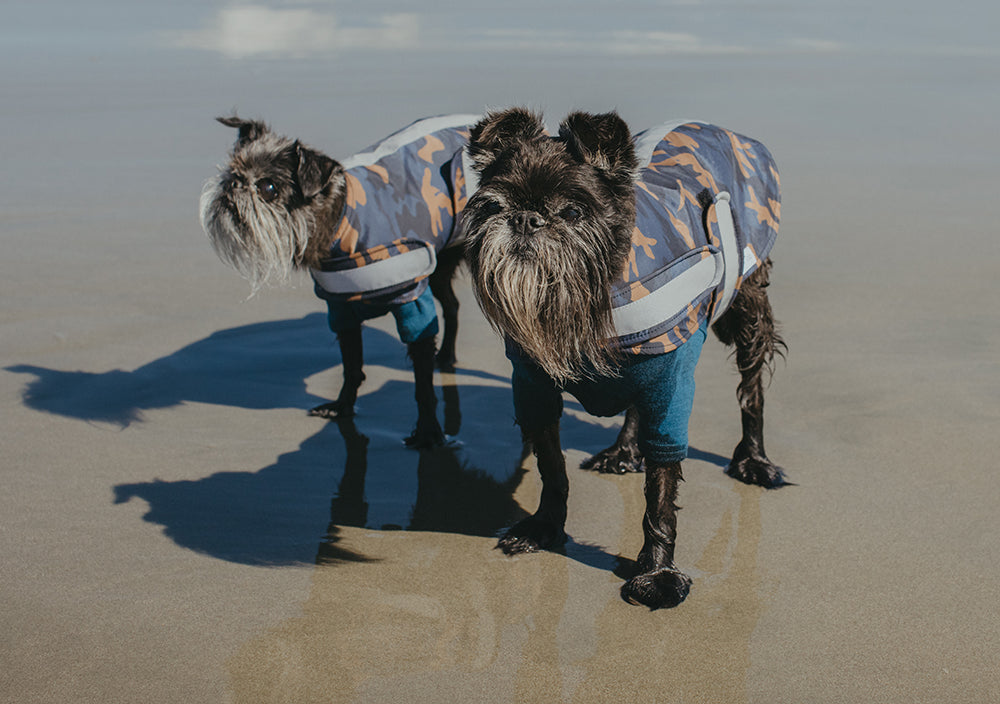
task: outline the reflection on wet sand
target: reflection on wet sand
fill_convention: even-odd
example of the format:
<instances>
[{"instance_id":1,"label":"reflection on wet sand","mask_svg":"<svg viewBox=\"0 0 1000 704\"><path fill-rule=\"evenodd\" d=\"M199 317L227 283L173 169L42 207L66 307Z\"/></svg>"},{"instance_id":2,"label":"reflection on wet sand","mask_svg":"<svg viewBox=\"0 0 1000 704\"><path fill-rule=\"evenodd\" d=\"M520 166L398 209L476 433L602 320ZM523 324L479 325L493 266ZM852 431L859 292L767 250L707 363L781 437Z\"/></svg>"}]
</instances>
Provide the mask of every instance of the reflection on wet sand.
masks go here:
<instances>
[{"instance_id":1,"label":"reflection on wet sand","mask_svg":"<svg viewBox=\"0 0 1000 704\"><path fill-rule=\"evenodd\" d=\"M524 456L509 417L510 387L491 375L468 370L439 376L445 432L465 443L417 453L400 446L405 430L390 423L388 410L411 402L412 383L388 379L361 398L362 413L355 420L320 424L318 430L266 467L223 471L195 480L149 481L115 486L116 502L143 499L150 507L145 517L179 546L234 563L263 566L316 563L303 613L244 645L229 663L235 702L464 701L470 699L525 702L657 699L664 691L707 701L737 699L746 689L751 637L764 607L756 567L760 530L759 490L719 476L716 456L693 450L686 494L698 527L684 534L695 579L693 594L679 609L654 613L622 603L617 594L622 580L615 570L638 552L643 505L641 476L612 477L574 471L566 554L546 553L509 558L494 549L496 533L536 506L540 487L533 458ZM250 409L306 408L317 399L306 390L306 380L331 364L317 315L220 332L133 371L98 374L18 367L37 376L24 396L28 404L51 413L127 427L142 422L143 412L191 401ZM569 406L564 422L572 466L615 434ZM403 360L397 341L373 331L372 357L385 366ZM708 504L687 492L704 493L709 481ZM288 359L289 339L299 354ZM247 376L266 383L246 385Z\"/></svg>"},{"instance_id":2,"label":"reflection on wet sand","mask_svg":"<svg viewBox=\"0 0 1000 704\"><path fill-rule=\"evenodd\" d=\"M500 529L525 515L512 497L525 473L517 470L502 483L486 473L468 465L458 446L454 445L420 451L417 463L417 485L416 496L407 525L381 525L382 530L428 531L479 536L494 536ZM340 546L342 527L364 527L370 523L365 483L368 467L367 451L370 440L358 431L353 418L336 421L346 449L344 470L336 493L331 501L330 525L317 553L317 564L331 564L356 558L357 553ZM448 394L445 398L457 402L457 394Z\"/></svg>"},{"instance_id":3,"label":"reflection on wet sand","mask_svg":"<svg viewBox=\"0 0 1000 704\"><path fill-rule=\"evenodd\" d=\"M670 693L670 701L725 702L746 700L746 679L750 666L750 640L765 607L756 560L761 537L760 489L733 483L730 505L723 512L717 529L695 563L697 570L691 597L680 607L665 615L643 613L634 609L623 614L621 609L607 609L599 618L599 652L589 665L586 679L581 684L573 702L601 702L600 688L616 682L619 701L655 700L656 693ZM634 680L625 674L633 672L636 659L648 660L650 666L643 667L641 681ZM641 511L641 497L636 497L628 510L636 515Z\"/></svg>"},{"instance_id":4,"label":"reflection on wet sand","mask_svg":"<svg viewBox=\"0 0 1000 704\"><path fill-rule=\"evenodd\" d=\"M624 604L617 596L619 579L608 571L550 552L509 559L493 549L494 539L437 532L378 532L355 527L340 527L338 546L367 556L369 561L317 566L302 614L247 643L229 662L235 702L470 701L551 702L659 701L668 692L672 701L737 701L745 699L751 637L763 610L756 562L761 532L760 489L733 484L715 532L698 558L693 595L678 609L653 613ZM623 497L623 525L637 525L642 511L640 477L594 479L617 484ZM538 483L527 481L516 496L525 506L534 501ZM627 535L619 552L630 552L635 536Z\"/></svg>"}]
</instances>

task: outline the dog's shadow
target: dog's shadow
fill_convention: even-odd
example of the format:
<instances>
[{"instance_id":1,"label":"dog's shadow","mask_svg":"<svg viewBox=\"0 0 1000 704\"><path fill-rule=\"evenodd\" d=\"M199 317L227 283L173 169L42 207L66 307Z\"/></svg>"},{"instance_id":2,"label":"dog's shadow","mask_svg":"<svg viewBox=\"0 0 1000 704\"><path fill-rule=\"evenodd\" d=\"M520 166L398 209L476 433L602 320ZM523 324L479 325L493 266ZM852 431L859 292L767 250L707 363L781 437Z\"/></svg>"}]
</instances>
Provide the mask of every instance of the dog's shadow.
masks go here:
<instances>
[{"instance_id":1,"label":"dog's shadow","mask_svg":"<svg viewBox=\"0 0 1000 704\"><path fill-rule=\"evenodd\" d=\"M303 423L318 423L319 431L263 469L222 471L197 480L136 482L113 487L115 504L140 498L149 506L144 520L162 526L165 535L182 547L234 563L268 566L367 560L342 544L340 526L354 526L382 530L406 529L492 537L527 514L513 497L525 473L519 435L513 425L511 396L507 378L470 370L461 379L484 379L491 383L457 385L454 374L440 376L445 432L462 438L446 447L418 452L403 448L401 440L413 409L413 383L391 380L360 400L362 414L356 419L332 423L303 417ZM57 370L28 365L9 366L8 371L36 375L23 392L24 404L39 411L127 428L144 420L144 411L173 407L188 401L253 409L307 408L327 400L306 391L306 379L341 362L322 313L297 319L275 321L222 330L132 371L117 370L101 373ZM366 356L369 362L402 369L408 368L404 347L394 336L366 327ZM573 559L611 571L617 560L602 547L569 541L565 553ZM613 440L614 431L566 415L564 433L596 442L595 451ZM398 418L396 427L385 418Z\"/></svg>"},{"instance_id":2,"label":"dog's shadow","mask_svg":"<svg viewBox=\"0 0 1000 704\"><path fill-rule=\"evenodd\" d=\"M129 372L119 370L97 373L82 371L64 371L24 364L5 367L7 371L35 376L23 393L24 404L37 410L87 421L108 423L124 427L143 420L143 411L172 407L186 401L199 402L253 409L307 407L326 401L307 392L305 382L308 377L326 369L337 360L331 352L332 338L325 325L325 316L317 313L297 319L272 321L222 330Z\"/></svg>"}]
</instances>

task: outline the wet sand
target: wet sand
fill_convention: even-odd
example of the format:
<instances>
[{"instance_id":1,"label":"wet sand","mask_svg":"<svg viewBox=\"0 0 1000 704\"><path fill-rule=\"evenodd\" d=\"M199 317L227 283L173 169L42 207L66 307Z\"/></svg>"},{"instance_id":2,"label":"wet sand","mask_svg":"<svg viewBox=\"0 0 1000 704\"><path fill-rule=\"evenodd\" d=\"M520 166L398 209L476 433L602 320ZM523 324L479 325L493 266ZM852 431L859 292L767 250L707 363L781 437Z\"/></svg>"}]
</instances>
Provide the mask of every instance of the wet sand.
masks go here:
<instances>
[{"instance_id":1,"label":"wet sand","mask_svg":"<svg viewBox=\"0 0 1000 704\"><path fill-rule=\"evenodd\" d=\"M995 55L957 35L925 47L916 35L886 48L783 44L772 51L678 51L665 56L535 48L506 56L498 45L452 52L412 48L386 66L367 56L220 56L191 39L166 41L166 16L148 8L129 18L131 33L70 41L71 25L18 34L3 52L32 60L2 77L6 187L0 191L0 389L4 490L0 495L0 699L21 702L607 702L983 702L999 700L1000 490L991 461L1000 420L1000 325L993 169L1000 151L992 134L1000 94ZM553 123L570 108L617 109L637 129L677 116L709 119L760 138L781 167L785 199L770 292L790 350L767 392L766 448L796 485L770 492L738 484L721 472L740 432L735 373L723 347L710 339L701 361L679 522L678 563L695 581L682 606L652 613L619 600L620 572L641 546L642 476L608 477L572 469L567 553L505 557L494 549L496 532L535 508L540 484L513 425L507 363L463 279L459 370L437 376L441 415L453 445L423 454L401 447L415 417L411 375L389 319L365 331L367 379L354 424L331 424L304 413L339 389L339 355L308 281L246 299L247 285L216 260L196 221L197 196L232 136L210 119L236 107L337 156L347 156L418 116L514 103L542 108ZM594 419L569 404L562 434L570 468L614 439L617 421ZM205 25L192 4L178 28Z\"/></svg>"}]
</instances>

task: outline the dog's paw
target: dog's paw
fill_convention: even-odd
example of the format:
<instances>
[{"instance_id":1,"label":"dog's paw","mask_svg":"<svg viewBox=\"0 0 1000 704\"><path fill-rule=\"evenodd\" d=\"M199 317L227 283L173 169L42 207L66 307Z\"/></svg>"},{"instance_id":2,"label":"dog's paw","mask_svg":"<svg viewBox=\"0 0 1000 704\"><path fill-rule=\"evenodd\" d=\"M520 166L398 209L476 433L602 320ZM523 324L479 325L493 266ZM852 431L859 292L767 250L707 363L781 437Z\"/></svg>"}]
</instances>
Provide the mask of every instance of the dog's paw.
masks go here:
<instances>
[{"instance_id":1,"label":"dog's paw","mask_svg":"<svg viewBox=\"0 0 1000 704\"><path fill-rule=\"evenodd\" d=\"M353 404L344 404L338 400L317 406L308 411L308 416L321 417L330 420L338 420L355 416L355 409Z\"/></svg>"},{"instance_id":2,"label":"dog's paw","mask_svg":"<svg viewBox=\"0 0 1000 704\"><path fill-rule=\"evenodd\" d=\"M596 454L582 463L581 468L585 470L597 471L601 473L620 474L643 471L643 458L636 445L620 445L616 444Z\"/></svg>"},{"instance_id":3,"label":"dog's paw","mask_svg":"<svg viewBox=\"0 0 1000 704\"><path fill-rule=\"evenodd\" d=\"M449 352L441 349L435 357L435 362L436 368L442 371L454 371L457 364L457 358L454 352Z\"/></svg>"},{"instance_id":4,"label":"dog's paw","mask_svg":"<svg viewBox=\"0 0 1000 704\"><path fill-rule=\"evenodd\" d=\"M690 591L691 579L683 573L673 568L663 568L649 572L637 575L626 581L621 588L621 596L629 604L644 605L653 610L661 608L672 608L684 601Z\"/></svg>"},{"instance_id":5,"label":"dog's paw","mask_svg":"<svg viewBox=\"0 0 1000 704\"><path fill-rule=\"evenodd\" d=\"M404 439L404 443L408 448L415 449L424 449L440 447L446 444L446 438L442 429L435 418L432 422L426 422L418 421L417 426L409 436Z\"/></svg>"},{"instance_id":6,"label":"dog's paw","mask_svg":"<svg viewBox=\"0 0 1000 704\"><path fill-rule=\"evenodd\" d=\"M535 516L529 516L509 529L505 535L498 540L497 548L510 555L555 549L565 544L566 540L566 534L560 526Z\"/></svg>"},{"instance_id":7,"label":"dog's paw","mask_svg":"<svg viewBox=\"0 0 1000 704\"><path fill-rule=\"evenodd\" d=\"M726 474L747 484L756 485L769 489L773 489L792 484L787 479L782 469L765 458L745 457L739 458L735 456L725 470Z\"/></svg>"}]
</instances>

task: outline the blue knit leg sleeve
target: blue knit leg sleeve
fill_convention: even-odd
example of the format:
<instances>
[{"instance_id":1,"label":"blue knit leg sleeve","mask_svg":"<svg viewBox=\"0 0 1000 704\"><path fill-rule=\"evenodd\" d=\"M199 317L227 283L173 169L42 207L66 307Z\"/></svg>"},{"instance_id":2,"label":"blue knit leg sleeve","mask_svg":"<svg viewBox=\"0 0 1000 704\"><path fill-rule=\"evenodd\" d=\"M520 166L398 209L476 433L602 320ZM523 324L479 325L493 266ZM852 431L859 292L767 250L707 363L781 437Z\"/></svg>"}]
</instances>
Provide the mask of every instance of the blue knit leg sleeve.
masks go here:
<instances>
[{"instance_id":1,"label":"blue knit leg sleeve","mask_svg":"<svg viewBox=\"0 0 1000 704\"><path fill-rule=\"evenodd\" d=\"M390 308L396 322L397 331L402 342L409 344L434 336L438 333L438 322L433 297L430 288L426 287L423 293L415 300Z\"/></svg>"},{"instance_id":2,"label":"blue knit leg sleeve","mask_svg":"<svg viewBox=\"0 0 1000 704\"><path fill-rule=\"evenodd\" d=\"M639 392L637 407L640 417L638 447L648 461L664 464L682 461L686 458L688 449L688 426L693 404L695 389L694 373L706 335L705 325L686 342L672 352L651 357L646 362L634 366L631 371L635 375L634 382Z\"/></svg>"}]
</instances>

